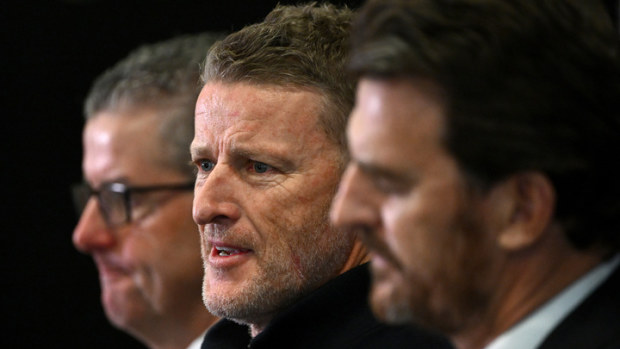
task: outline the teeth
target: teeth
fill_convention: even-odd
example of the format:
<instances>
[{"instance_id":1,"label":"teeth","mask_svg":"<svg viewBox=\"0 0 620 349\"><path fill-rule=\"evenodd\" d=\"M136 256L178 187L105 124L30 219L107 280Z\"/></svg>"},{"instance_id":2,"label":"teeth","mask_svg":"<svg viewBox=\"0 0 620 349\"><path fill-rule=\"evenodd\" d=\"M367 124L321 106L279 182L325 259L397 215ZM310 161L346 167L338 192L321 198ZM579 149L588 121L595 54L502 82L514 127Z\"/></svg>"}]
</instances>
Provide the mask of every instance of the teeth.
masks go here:
<instances>
[{"instance_id":1,"label":"teeth","mask_svg":"<svg viewBox=\"0 0 620 349\"><path fill-rule=\"evenodd\" d=\"M235 254L241 252L237 249L226 247L217 247L216 245L215 249L218 251L218 255L221 256L229 256L233 254Z\"/></svg>"}]
</instances>

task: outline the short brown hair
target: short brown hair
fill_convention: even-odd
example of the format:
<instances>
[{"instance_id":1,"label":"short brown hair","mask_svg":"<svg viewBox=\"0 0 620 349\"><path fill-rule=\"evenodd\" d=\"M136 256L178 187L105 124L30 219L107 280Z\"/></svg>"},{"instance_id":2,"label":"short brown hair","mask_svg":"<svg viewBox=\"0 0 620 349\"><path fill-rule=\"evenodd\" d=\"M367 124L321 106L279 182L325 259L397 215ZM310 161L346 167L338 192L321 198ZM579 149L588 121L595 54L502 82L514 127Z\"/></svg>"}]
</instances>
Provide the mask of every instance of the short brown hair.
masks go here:
<instances>
[{"instance_id":1,"label":"short brown hair","mask_svg":"<svg viewBox=\"0 0 620 349\"><path fill-rule=\"evenodd\" d=\"M352 108L354 96L354 84L346 72L348 35L353 14L352 10L345 7L340 8L330 4L321 4L312 3L298 6L278 6L268 14L263 22L248 26L218 42L210 49L202 77L204 82L211 81L219 81L227 83L242 82L303 88L308 88L325 96L324 111L320 117L320 122L329 138L346 151L345 130L348 116Z\"/></svg>"},{"instance_id":2,"label":"short brown hair","mask_svg":"<svg viewBox=\"0 0 620 349\"><path fill-rule=\"evenodd\" d=\"M586 248L596 243L616 251L620 250L620 199L620 182L612 168L620 151L620 48L617 35L608 15L597 1L567 0L523 1L488 0L369 0L353 28L350 68L357 76L381 79L398 77L430 80L440 88L444 102L446 126L445 145L467 175L487 187L518 172L537 171L546 175L553 183L557 196L555 219L560 222L575 247Z\"/></svg>"}]
</instances>

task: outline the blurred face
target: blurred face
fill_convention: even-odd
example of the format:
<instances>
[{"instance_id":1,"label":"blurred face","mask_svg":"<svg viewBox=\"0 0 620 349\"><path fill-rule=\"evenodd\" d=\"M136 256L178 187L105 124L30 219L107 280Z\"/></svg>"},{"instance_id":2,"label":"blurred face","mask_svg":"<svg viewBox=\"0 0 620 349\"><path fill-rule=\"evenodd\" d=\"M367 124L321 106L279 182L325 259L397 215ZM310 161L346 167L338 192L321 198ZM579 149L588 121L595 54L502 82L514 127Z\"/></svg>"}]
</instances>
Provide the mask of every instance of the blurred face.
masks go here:
<instances>
[{"instance_id":1,"label":"blurred face","mask_svg":"<svg viewBox=\"0 0 620 349\"><path fill-rule=\"evenodd\" d=\"M91 197L73 233L73 242L79 250L92 255L99 272L103 306L110 321L118 327L134 332L156 328L167 321L187 321L191 314L204 309L200 297L202 274L197 228L191 217L192 191L161 191L132 195L133 221L111 229L106 225L98 207L98 201ZM158 125L151 109L132 109L116 113L103 111L87 122L83 135L84 148L83 169L85 179L95 191L108 182L121 182L131 186L145 186L187 182L187 177L165 166L163 160L158 158L163 152L158 140Z\"/></svg>"},{"instance_id":2,"label":"blurred face","mask_svg":"<svg viewBox=\"0 0 620 349\"><path fill-rule=\"evenodd\" d=\"M195 136L191 147L192 159L198 171L196 183L193 215L199 226L205 270L203 295L206 306L213 313L253 325L253 331L263 326L273 315L306 293L338 274L351 250L352 238L330 228L328 217L329 207L341 174L340 151L319 126L318 119L321 97L314 92L240 83L227 84L209 82L203 89L197 102Z\"/></svg>"},{"instance_id":3,"label":"blurred face","mask_svg":"<svg viewBox=\"0 0 620 349\"><path fill-rule=\"evenodd\" d=\"M475 315L487 300L492 286L491 240L481 217L484 217L484 200L468 188L454 159L444 148L441 142L443 130L443 111L429 84L415 84L409 80L361 80L358 86L357 101L348 128L348 137L352 160L347 169L332 208L332 218L336 226L356 230L372 251L373 283L371 301L374 311L382 318L391 322L415 321L441 330L445 333L453 333L475 319Z\"/></svg>"}]
</instances>

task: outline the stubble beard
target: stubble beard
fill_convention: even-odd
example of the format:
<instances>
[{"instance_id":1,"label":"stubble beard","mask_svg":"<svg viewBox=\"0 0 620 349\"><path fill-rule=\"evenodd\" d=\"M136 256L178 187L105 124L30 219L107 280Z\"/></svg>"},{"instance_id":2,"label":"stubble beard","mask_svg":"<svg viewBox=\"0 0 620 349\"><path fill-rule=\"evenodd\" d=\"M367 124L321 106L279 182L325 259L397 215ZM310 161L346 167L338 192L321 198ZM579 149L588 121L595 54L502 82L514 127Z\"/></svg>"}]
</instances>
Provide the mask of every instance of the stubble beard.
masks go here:
<instances>
[{"instance_id":1,"label":"stubble beard","mask_svg":"<svg viewBox=\"0 0 620 349\"><path fill-rule=\"evenodd\" d=\"M319 214L315 214L313 219L306 219L303 225L296 228L289 234L303 237L295 247L289 245L287 249L270 247L264 254L255 274L244 282L233 295L220 292L209 292L206 279L203 285L203 300L208 310L217 316L229 319L242 324L252 325L264 323L302 297L337 275L351 252L353 240L344 233L329 226L328 219L329 205L325 205ZM291 225L283 224L287 229L291 229ZM205 261L205 271L209 266Z\"/></svg>"},{"instance_id":2,"label":"stubble beard","mask_svg":"<svg viewBox=\"0 0 620 349\"><path fill-rule=\"evenodd\" d=\"M388 278L392 284L389 290L382 289L373 282L371 293L371 304L374 312L380 319L393 324L411 323L452 336L470 327L472 323L476 323L486 309L492 293L494 274L493 262L489 254L484 250L491 247L481 242L484 231L482 226L474 219L472 211L466 210L457 219L452 229L454 239L460 239L452 245L451 257L436 267L432 280L421 280L418 273L403 266L389 265L395 270L380 272L373 270L373 278ZM395 272L397 276L388 274Z\"/></svg>"},{"instance_id":3,"label":"stubble beard","mask_svg":"<svg viewBox=\"0 0 620 349\"><path fill-rule=\"evenodd\" d=\"M405 324L414 322L411 306L409 302L411 297L406 293L411 289L397 283L408 282L401 280L383 280L390 278L389 272L383 271L373 268L372 273L373 282L371 290L370 302L373 311L378 318L388 323L395 324ZM388 282L392 282L391 286L387 291L385 285L380 285L379 282L383 283Z\"/></svg>"}]
</instances>

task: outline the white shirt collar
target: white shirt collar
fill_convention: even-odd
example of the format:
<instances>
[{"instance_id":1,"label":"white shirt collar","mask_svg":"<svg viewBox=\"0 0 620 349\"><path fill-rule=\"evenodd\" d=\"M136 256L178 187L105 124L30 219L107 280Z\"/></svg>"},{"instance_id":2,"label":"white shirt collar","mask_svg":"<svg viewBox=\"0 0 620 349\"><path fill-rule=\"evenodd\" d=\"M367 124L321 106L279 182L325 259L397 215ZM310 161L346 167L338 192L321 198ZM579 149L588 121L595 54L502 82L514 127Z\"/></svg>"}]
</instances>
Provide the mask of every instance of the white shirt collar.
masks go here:
<instances>
[{"instance_id":1,"label":"white shirt collar","mask_svg":"<svg viewBox=\"0 0 620 349\"><path fill-rule=\"evenodd\" d=\"M200 349L206 333L206 331L205 331L188 346L187 349Z\"/></svg>"},{"instance_id":2,"label":"white shirt collar","mask_svg":"<svg viewBox=\"0 0 620 349\"><path fill-rule=\"evenodd\" d=\"M518 323L495 339L484 348L486 349L535 349L559 323L604 281L605 281L620 263L620 254L619 254L594 268L555 296Z\"/></svg>"}]
</instances>

